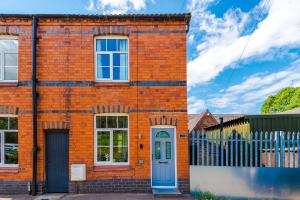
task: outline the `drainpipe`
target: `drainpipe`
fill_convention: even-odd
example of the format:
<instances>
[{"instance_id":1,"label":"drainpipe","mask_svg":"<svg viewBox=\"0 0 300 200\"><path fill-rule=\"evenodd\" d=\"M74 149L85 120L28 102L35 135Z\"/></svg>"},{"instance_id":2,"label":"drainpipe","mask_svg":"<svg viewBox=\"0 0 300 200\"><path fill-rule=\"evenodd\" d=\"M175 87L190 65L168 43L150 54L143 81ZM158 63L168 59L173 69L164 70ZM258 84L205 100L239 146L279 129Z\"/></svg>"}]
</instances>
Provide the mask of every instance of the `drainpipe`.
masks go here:
<instances>
[{"instance_id":1,"label":"drainpipe","mask_svg":"<svg viewBox=\"0 0 300 200\"><path fill-rule=\"evenodd\" d=\"M32 19L32 110L33 116L32 114L33 122L33 158L32 177L32 194L33 196L37 194L37 152L38 148L37 145L37 101L36 82L36 46L37 26L37 20L36 16L33 16Z\"/></svg>"}]
</instances>

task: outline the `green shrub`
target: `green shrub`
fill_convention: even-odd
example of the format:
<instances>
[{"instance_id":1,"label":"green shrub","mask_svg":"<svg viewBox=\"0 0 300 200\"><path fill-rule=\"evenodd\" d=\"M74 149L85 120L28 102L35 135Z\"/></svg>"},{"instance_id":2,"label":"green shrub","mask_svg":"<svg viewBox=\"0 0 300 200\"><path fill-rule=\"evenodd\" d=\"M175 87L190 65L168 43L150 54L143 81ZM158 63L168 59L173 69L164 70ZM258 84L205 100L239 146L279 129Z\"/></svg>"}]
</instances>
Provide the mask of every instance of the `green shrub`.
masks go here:
<instances>
[{"instance_id":1,"label":"green shrub","mask_svg":"<svg viewBox=\"0 0 300 200\"><path fill-rule=\"evenodd\" d=\"M197 200L216 200L218 199L215 195L210 192L203 192L199 190L198 190L191 192L191 195Z\"/></svg>"}]
</instances>

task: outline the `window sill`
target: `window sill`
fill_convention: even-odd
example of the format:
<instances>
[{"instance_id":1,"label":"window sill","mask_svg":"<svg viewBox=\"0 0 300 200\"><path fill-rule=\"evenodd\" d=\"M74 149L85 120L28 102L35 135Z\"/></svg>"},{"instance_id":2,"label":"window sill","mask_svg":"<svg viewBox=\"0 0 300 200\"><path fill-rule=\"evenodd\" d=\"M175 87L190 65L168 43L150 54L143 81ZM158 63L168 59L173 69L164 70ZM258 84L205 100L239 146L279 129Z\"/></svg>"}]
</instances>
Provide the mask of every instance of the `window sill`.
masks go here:
<instances>
[{"instance_id":1,"label":"window sill","mask_svg":"<svg viewBox=\"0 0 300 200\"><path fill-rule=\"evenodd\" d=\"M129 81L127 82L99 82L101 81L97 82L98 81L94 82L94 86L98 87L105 86L130 86L130 82Z\"/></svg>"},{"instance_id":2,"label":"window sill","mask_svg":"<svg viewBox=\"0 0 300 200\"><path fill-rule=\"evenodd\" d=\"M18 82L0 82L0 87L14 87L18 86Z\"/></svg>"},{"instance_id":3,"label":"window sill","mask_svg":"<svg viewBox=\"0 0 300 200\"><path fill-rule=\"evenodd\" d=\"M0 173L18 173L19 172L19 168L17 167L9 167L1 166L0 169Z\"/></svg>"},{"instance_id":4,"label":"window sill","mask_svg":"<svg viewBox=\"0 0 300 200\"><path fill-rule=\"evenodd\" d=\"M103 171L101 172L110 171L128 171L132 169L129 165L103 165L99 166L95 166L93 167L93 171Z\"/></svg>"}]
</instances>

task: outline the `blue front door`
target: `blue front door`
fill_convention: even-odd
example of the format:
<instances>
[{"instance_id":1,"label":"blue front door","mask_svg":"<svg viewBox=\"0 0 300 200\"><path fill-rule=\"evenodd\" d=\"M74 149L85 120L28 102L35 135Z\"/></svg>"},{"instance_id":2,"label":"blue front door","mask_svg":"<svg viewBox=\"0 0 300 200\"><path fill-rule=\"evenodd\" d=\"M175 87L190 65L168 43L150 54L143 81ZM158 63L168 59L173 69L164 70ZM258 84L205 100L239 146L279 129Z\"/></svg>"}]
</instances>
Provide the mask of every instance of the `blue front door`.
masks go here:
<instances>
[{"instance_id":1,"label":"blue front door","mask_svg":"<svg viewBox=\"0 0 300 200\"><path fill-rule=\"evenodd\" d=\"M168 186L175 187L175 155L174 132L174 128L153 128L152 131L152 187L164 186Z\"/></svg>"}]
</instances>

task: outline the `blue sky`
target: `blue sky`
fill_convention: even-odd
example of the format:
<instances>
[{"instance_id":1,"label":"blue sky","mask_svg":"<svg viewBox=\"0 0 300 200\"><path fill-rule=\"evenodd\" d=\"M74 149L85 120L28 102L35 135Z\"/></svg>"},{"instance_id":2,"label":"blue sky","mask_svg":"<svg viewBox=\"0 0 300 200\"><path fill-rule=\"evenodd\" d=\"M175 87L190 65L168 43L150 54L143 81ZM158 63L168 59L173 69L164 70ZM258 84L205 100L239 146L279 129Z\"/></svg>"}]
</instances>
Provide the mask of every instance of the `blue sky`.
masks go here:
<instances>
[{"instance_id":1,"label":"blue sky","mask_svg":"<svg viewBox=\"0 0 300 200\"><path fill-rule=\"evenodd\" d=\"M25 4L23 0L1 1L0 13L63 13L92 14L99 13L103 14L114 13L175 13L192 12L192 19L187 41L188 49L188 75L189 113L197 113L207 109L215 113L258 113L263 102L266 97L274 94L284 87L291 86L300 87L300 1L296 0L171 0L49 0L27 0Z\"/></svg>"}]
</instances>

